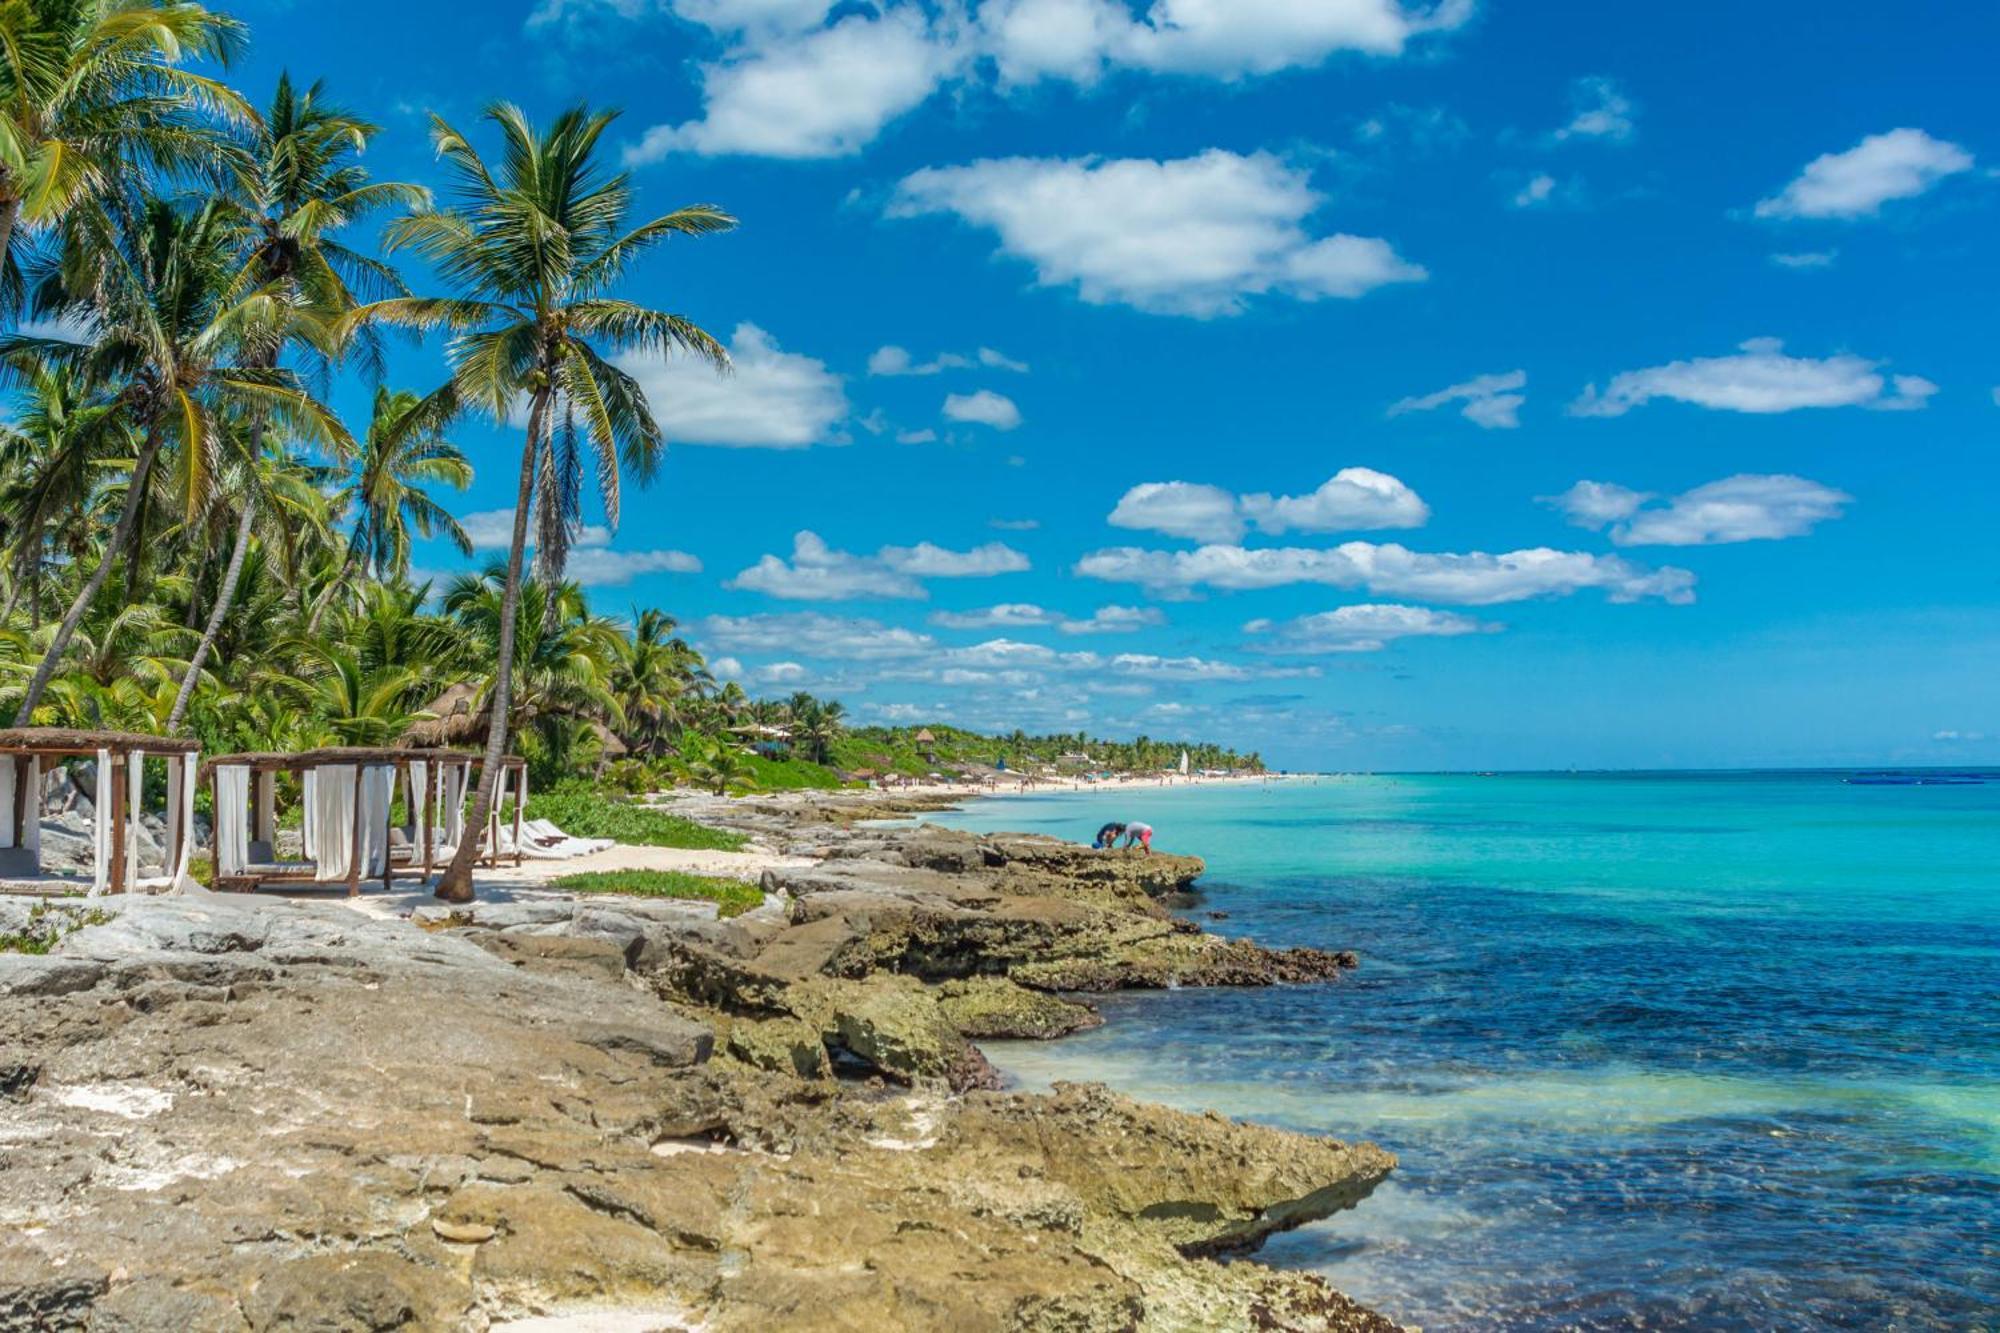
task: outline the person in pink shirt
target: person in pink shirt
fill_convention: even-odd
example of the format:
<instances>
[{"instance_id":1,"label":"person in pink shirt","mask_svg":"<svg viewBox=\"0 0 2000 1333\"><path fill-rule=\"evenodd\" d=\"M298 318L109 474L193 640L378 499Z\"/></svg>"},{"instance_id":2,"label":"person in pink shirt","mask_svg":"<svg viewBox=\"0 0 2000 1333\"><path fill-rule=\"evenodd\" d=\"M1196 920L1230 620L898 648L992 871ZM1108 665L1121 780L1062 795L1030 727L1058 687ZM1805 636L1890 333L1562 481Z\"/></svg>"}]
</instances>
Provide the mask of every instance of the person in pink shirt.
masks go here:
<instances>
[{"instance_id":1,"label":"person in pink shirt","mask_svg":"<svg viewBox=\"0 0 2000 1333\"><path fill-rule=\"evenodd\" d=\"M1140 846L1145 854L1150 855L1150 845L1154 830L1147 824L1134 822L1126 824L1124 848L1129 849L1136 844Z\"/></svg>"}]
</instances>

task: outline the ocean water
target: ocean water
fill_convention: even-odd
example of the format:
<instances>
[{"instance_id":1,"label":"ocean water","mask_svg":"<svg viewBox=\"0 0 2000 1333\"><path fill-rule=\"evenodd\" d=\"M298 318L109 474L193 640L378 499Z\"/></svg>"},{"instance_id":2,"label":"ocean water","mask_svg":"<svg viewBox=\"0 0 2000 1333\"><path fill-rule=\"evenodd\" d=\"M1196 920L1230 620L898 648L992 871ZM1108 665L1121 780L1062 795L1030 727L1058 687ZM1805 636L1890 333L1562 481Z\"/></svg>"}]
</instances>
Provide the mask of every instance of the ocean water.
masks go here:
<instances>
[{"instance_id":1,"label":"ocean water","mask_svg":"<svg viewBox=\"0 0 2000 1333\"><path fill-rule=\"evenodd\" d=\"M1210 928L1268 943L1359 949L1363 966L1342 983L1257 990L1135 993L1104 998L1107 1026L1057 1043L995 1043L988 1054L1025 1085L1089 1078L1162 1102L1384 1145L1402 1159L1392 1180L1358 1208L1272 1242L1266 1260L1319 1271L1362 1301L1426 1329L2000 1329L2000 780L1865 786L1840 773L1794 773L1351 777L1223 787L999 799L941 818L961 828L1040 830L1085 841L1110 816L1152 822L1159 847L1206 856L1205 902L1188 913Z\"/></svg>"}]
</instances>

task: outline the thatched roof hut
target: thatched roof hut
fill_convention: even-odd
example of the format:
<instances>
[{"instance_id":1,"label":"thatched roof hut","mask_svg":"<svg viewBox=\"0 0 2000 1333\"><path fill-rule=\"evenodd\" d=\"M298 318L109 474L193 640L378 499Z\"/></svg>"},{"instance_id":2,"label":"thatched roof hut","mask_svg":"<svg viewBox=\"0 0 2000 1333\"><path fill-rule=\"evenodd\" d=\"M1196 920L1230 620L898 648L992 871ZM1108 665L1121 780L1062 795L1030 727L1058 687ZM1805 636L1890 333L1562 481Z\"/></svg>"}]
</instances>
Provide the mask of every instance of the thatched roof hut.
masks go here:
<instances>
[{"instance_id":1,"label":"thatched roof hut","mask_svg":"<svg viewBox=\"0 0 2000 1333\"><path fill-rule=\"evenodd\" d=\"M588 726L600 743L600 758L606 761L624 757L630 753L629 748L610 728L598 721L590 721Z\"/></svg>"},{"instance_id":2,"label":"thatched roof hut","mask_svg":"<svg viewBox=\"0 0 2000 1333\"><path fill-rule=\"evenodd\" d=\"M472 682L461 682L452 686L424 706L422 711L431 715L429 719L413 723L400 738L401 745L424 748L483 743L487 738L488 712L482 705L480 688Z\"/></svg>"}]
</instances>

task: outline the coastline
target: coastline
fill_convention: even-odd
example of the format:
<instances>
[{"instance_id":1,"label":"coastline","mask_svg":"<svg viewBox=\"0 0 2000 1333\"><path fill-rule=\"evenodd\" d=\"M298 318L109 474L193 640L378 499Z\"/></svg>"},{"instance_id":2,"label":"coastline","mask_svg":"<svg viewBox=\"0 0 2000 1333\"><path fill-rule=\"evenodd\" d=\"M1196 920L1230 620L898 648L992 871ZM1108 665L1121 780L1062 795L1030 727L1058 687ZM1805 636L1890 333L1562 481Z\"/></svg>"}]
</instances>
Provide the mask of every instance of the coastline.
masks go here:
<instances>
[{"instance_id":1,"label":"coastline","mask_svg":"<svg viewBox=\"0 0 2000 1333\"><path fill-rule=\"evenodd\" d=\"M762 878L766 905L726 923L691 903L572 896L534 889L536 878L594 868L589 857L492 877L489 896L467 908L364 897L365 915L331 902L136 899L37 958L0 956L8 1044L50 1050L9 1079L0 1127L17 1160L0 1178L0 1270L30 1275L0 1295L84 1314L169 1284L251 1317L262 1300L401 1302L423 1327L478 1327L593 1310L684 1308L683 1328L858 1327L1394 1329L1309 1274L1214 1260L1362 1200L1395 1166L1382 1150L1167 1110L1086 1085L1001 1093L979 1040L1058 1037L1099 1021L1084 999L1104 990L1336 979L1353 956L1208 936L1163 906L1205 869L1192 856L1103 856L1051 838L876 825L877 818L945 809L977 793L889 792L674 801L675 811L751 836L738 854L621 849L629 860ZM120 1177L47 1193L65 1141L101 1134L104 1116L120 1126ZM246 1245L244 1227L296 1234L300 1207L318 1219L314 1239ZM87 1023L108 1006L133 1018L99 1035ZM393 1014L439 1011L454 1019L413 1030ZM245 1114L259 1126L260 1150L244 1153Z\"/></svg>"}]
</instances>

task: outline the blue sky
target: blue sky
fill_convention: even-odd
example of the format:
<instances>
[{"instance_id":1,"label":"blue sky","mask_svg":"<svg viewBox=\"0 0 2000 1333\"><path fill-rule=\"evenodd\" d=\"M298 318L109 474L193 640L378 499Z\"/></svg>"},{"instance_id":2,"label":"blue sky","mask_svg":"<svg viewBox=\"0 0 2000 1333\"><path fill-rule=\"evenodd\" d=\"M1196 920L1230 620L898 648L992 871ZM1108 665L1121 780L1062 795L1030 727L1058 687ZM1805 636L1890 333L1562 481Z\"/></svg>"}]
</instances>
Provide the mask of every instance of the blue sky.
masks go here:
<instances>
[{"instance_id":1,"label":"blue sky","mask_svg":"<svg viewBox=\"0 0 2000 1333\"><path fill-rule=\"evenodd\" d=\"M1996 593L1996 131L1988 69L2000 18L1975 7L1778 3L1676 12L1594 4L1365 0L879 0L570 0L314 5L242 0L254 45L235 78L260 98L283 66L385 124L367 162L378 175L436 182L423 127L431 110L465 127L497 96L544 116L577 98L624 109L615 147L632 166L642 215L712 201L743 219L736 234L668 247L640 265L629 295L692 317L733 344L739 371L725 384L685 365L636 366L675 445L653 490L629 495L617 534L588 533L575 565L600 605L660 604L754 693L837 693L863 719L1225 738L1295 768L1970 763L2000 759ZM463 508L500 530L518 440L473 422L458 433L483 470ZM399 356L393 377L421 388L443 374L440 346ZM433 546L426 570L463 563Z\"/></svg>"}]
</instances>

